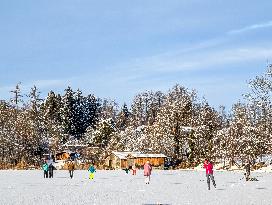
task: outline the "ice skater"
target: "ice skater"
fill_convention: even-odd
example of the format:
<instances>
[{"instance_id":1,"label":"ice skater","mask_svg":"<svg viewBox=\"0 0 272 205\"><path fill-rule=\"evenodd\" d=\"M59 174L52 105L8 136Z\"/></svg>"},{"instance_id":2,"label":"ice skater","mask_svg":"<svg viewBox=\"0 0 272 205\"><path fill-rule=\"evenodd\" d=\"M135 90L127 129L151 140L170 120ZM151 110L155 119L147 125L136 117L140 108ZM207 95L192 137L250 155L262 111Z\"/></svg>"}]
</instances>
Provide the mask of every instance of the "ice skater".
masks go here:
<instances>
[{"instance_id":1,"label":"ice skater","mask_svg":"<svg viewBox=\"0 0 272 205\"><path fill-rule=\"evenodd\" d=\"M42 166L42 168L44 172L44 178L48 178L48 168L49 168L47 163L45 162Z\"/></svg>"},{"instance_id":2,"label":"ice skater","mask_svg":"<svg viewBox=\"0 0 272 205\"><path fill-rule=\"evenodd\" d=\"M128 174L130 170L127 166L125 169L123 169L126 173L127 174Z\"/></svg>"},{"instance_id":3,"label":"ice skater","mask_svg":"<svg viewBox=\"0 0 272 205\"><path fill-rule=\"evenodd\" d=\"M68 169L71 180L73 178L73 174L75 169L75 165L73 161L69 161L68 164Z\"/></svg>"},{"instance_id":4,"label":"ice skater","mask_svg":"<svg viewBox=\"0 0 272 205\"><path fill-rule=\"evenodd\" d=\"M88 170L89 172L89 179L93 180L94 178L94 174L96 171L94 164L91 164Z\"/></svg>"},{"instance_id":5,"label":"ice skater","mask_svg":"<svg viewBox=\"0 0 272 205\"><path fill-rule=\"evenodd\" d=\"M134 164L132 167L132 175L136 175L136 166Z\"/></svg>"},{"instance_id":6,"label":"ice skater","mask_svg":"<svg viewBox=\"0 0 272 205\"><path fill-rule=\"evenodd\" d=\"M245 168L246 174L245 172L245 177L246 181L249 181L250 177L250 169L251 165L250 167L250 162L248 159L247 163L244 168Z\"/></svg>"},{"instance_id":7,"label":"ice skater","mask_svg":"<svg viewBox=\"0 0 272 205\"><path fill-rule=\"evenodd\" d=\"M50 165L48 167L49 174L49 178L53 178L53 175L54 167L52 163L50 163Z\"/></svg>"},{"instance_id":8,"label":"ice skater","mask_svg":"<svg viewBox=\"0 0 272 205\"><path fill-rule=\"evenodd\" d=\"M207 158L204 162L204 168L206 169L206 173L208 188L209 191L210 189L210 180L212 180L212 182L215 188L216 188L216 185L213 174L213 166L212 162L210 162Z\"/></svg>"},{"instance_id":9,"label":"ice skater","mask_svg":"<svg viewBox=\"0 0 272 205\"><path fill-rule=\"evenodd\" d=\"M152 167L149 161L147 161L144 166L144 173L145 179L145 183L148 184L150 183L150 179L152 168Z\"/></svg>"}]
</instances>

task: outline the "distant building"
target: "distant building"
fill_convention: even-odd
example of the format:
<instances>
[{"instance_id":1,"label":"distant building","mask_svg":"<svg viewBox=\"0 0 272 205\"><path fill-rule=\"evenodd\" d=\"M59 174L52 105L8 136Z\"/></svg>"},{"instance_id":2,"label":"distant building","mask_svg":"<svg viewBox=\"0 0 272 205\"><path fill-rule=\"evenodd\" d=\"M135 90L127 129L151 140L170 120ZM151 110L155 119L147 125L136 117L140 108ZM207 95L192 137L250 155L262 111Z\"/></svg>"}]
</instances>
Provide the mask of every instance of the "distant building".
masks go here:
<instances>
[{"instance_id":1,"label":"distant building","mask_svg":"<svg viewBox=\"0 0 272 205\"><path fill-rule=\"evenodd\" d=\"M110 156L106 158L105 163L106 166L111 169L121 169L130 168L133 166L135 166L139 168L142 168L146 162L146 160L150 162L152 166L157 167L164 168L165 159L168 157L163 154L145 154L138 152L112 152Z\"/></svg>"},{"instance_id":2,"label":"distant building","mask_svg":"<svg viewBox=\"0 0 272 205\"><path fill-rule=\"evenodd\" d=\"M76 158L75 154L78 152L82 152L82 151L87 149L88 147L89 146L85 144L81 144L76 141L78 140L71 140L64 144L63 144L58 152L56 152L56 159L59 160L67 160L73 158L73 157Z\"/></svg>"}]
</instances>

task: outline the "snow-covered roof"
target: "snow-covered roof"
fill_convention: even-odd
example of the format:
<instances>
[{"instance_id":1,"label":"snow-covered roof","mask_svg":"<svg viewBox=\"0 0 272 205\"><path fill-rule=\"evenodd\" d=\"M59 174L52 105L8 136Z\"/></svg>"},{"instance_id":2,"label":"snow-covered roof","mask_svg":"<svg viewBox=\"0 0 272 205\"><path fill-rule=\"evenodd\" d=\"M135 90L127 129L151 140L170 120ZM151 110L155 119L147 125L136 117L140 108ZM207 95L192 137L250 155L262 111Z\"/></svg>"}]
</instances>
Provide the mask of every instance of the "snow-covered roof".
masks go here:
<instances>
[{"instance_id":1,"label":"snow-covered roof","mask_svg":"<svg viewBox=\"0 0 272 205\"><path fill-rule=\"evenodd\" d=\"M131 157L142 158L166 158L167 156L163 154L145 154L138 152L112 152L114 155L121 159L127 159L128 155L133 156Z\"/></svg>"},{"instance_id":2,"label":"snow-covered roof","mask_svg":"<svg viewBox=\"0 0 272 205\"><path fill-rule=\"evenodd\" d=\"M229 128L224 128L218 131L217 132L218 135L222 135L229 132L230 128L228 127Z\"/></svg>"},{"instance_id":3,"label":"snow-covered roof","mask_svg":"<svg viewBox=\"0 0 272 205\"><path fill-rule=\"evenodd\" d=\"M89 145L81 144L65 144L61 146L72 147L86 147Z\"/></svg>"},{"instance_id":4,"label":"snow-covered roof","mask_svg":"<svg viewBox=\"0 0 272 205\"><path fill-rule=\"evenodd\" d=\"M70 140L61 146L66 147L86 147L89 145L85 144L81 144L77 141L79 140Z\"/></svg>"},{"instance_id":5,"label":"snow-covered roof","mask_svg":"<svg viewBox=\"0 0 272 205\"><path fill-rule=\"evenodd\" d=\"M138 153L134 154L131 154L131 156L139 158L166 158L167 156L163 154L147 154Z\"/></svg>"},{"instance_id":6,"label":"snow-covered roof","mask_svg":"<svg viewBox=\"0 0 272 205\"><path fill-rule=\"evenodd\" d=\"M130 155L135 154L140 154L140 152L112 152L114 155L121 159L127 159L127 157L130 153Z\"/></svg>"},{"instance_id":7,"label":"snow-covered roof","mask_svg":"<svg viewBox=\"0 0 272 205\"><path fill-rule=\"evenodd\" d=\"M186 132L189 132L195 129L195 128L188 126L182 126L181 129Z\"/></svg>"},{"instance_id":8,"label":"snow-covered roof","mask_svg":"<svg viewBox=\"0 0 272 205\"><path fill-rule=\"evenodd\" d=\"M189 126L181 126L181 129L186 132L188 132L199 129L200 128L204 128L207 126L205 125L202 125L193 127Z\"/></svg>"}]
</instances>

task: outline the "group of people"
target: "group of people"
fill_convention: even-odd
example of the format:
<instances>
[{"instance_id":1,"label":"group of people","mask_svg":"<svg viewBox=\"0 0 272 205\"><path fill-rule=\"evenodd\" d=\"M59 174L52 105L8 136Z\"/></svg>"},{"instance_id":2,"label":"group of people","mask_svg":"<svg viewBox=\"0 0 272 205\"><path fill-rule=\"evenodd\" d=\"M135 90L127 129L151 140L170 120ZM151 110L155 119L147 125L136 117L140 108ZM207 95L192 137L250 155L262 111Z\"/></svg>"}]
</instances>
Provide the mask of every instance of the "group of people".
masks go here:
<instances>
[{"instance_id":1,"label":"group of people","mask_svg":"<svg viewBox=\"0 0 272 205\"><path fill-rule=\"evenodd\" d=\"M210 161L206 160L205 159L204 166L205 170L206 168L206 173L208 188L210 191L210 179L216 189L216 186L213 174L213 165ZM52 163L49 163L45 162L42 166L44 173L44 178L53 178L53 170L55 169ZM152 167L149 161L147 161L144 165L144 171L145 183L148 184L150 183L150 179L152 170ZM75 168L75 164L74 161L70 160L67 163L67 168L69 172L69 175L72 180L73 177ZM94 164L91 164L88 169L89 175L89 179L92 180L94 179L94 175L96 171ZM133 167L132 172L133 175L136 175L136 169L137 168ZM129 169L125 169L126 173L128 173Z\"/></svg>"},{"instance_id":2,"label":"group of people","mask_svg":"<svg viewBox=\"0 0 272 205\"><path fill-rule=\"evenodd\" d=\"M137 171L136 166L131 166L132 174L132 175L136 175L136 169ZM128 168L123 169L126 173L127 175L129 173L130 169L131 168L126 167Z\"/></svg>"},{"instance_id":3,"label":"group of people","mask_svg":"<svg viewBox=\"0 0 272 205\"><path fill-rule=\"evenodd\" d=\"M207 180L208 190L210 190L210 181L212 181L214 187L216 188L216 185L215 180L213 174L213 166L212 162L207 159L204 162L204 166L203 166L206 170L206 174ZM244 167L245 169L245 180L248 181L254 181L258 179L252 178L250 176L250 172L251 168L250 161L249 159Z\"/></svg>"},{"instance_id":4,"label":"group of people","mask_svg":"<svg viewBox=\"0 0 272 205\"><path fill-rule=\"evenodd\" d=\"M53 178L53 171L55 168L52 163L52 162L49 163L45 161L43 165L42 164L42 168L44 172L44 178L48 178L49 175L49 178ZM150 177L152 169L152 167L149 161L147 161L144 166L144 169L145 183L148 184L150 183ZM67 170L68 168L70 178L72 179L74 174L75 166L75 162L71 160L70 159L67 163ZM94 179L94 175L96 171L95 165L93 164L91 164L88 169L89 175L89 179L92 180ZM136 167L133 167L132 170L132 175L136 175ZM128 173L129 169L124 170Z\"/></svg>"},{"instance_id":5,"label":"group of people","mask_svg":"<svg viewBox=\"0 0 272 205\"><path fill-rule=\"evenodd\" d=\"M213 173L213 163L207 159L205 159L203 167L205 168L206 172L206 176L207 180L208 190L210 190L210 186L211 180L215 189L216 185ZM42 168L44 172L44 178L53 178L53 170L55 169L52 163L45 162L42 166ZM152 166L148 160L144 165L144 171L145 183L148 184L150 183L150 179L152 170ZM67 164L67 166L71 180L73 177L74 172L75 168L75 164L74 161L70 160L69 160ZM94 179L94 175L96 171L95 166L94 164L91 164L88 169L89 175L89 179L92 180ZM245 166L246 172L246 181L250 180L249 179L250 173L250 165L249 163ZM136 169L134 166L132 169L132 175L136 175ZM129 169L127 169L129 168L125 169L126 173L128 173Z\"/></svg>"},{"instance_id":6,"label":"group of people","mask_svg":"<svg viewBox=\"0 0 272 205\"><path fill-rule=\"evenodd\" d=\"M145 183L148 184L150 183L150 177L151 175L152 167L149 161L147 161L144 165L144 171ZM131 167L132 173L132 175L136 175L136 168L137 167L133 166ZM128 174L130 170L129 168L124 168L126 169L122 169L127 173L125 174Z\"/></svg>"},{"instance_id":7,"label":"group of people","mask_svg":"<svg viewBox=\"0 0 272 205\"><path fill-rule=\"evenodd\" d=\"M53 173L54 169L56 169L53 165L53 163L48 160L47 161L45 160L42 166L42 169L44 174L44 178L53 178ZM69 172L69 177L72 179L74 175L75 166L75 162L71 160L70 160L65 164L67 164L67 168ZM94 164L91 164L88 169L89 175L89 179L93 180L94 178L94 174L96 171Z\"/></svg>"},{"instance_id":8,"label":"group of people","mask_svg":"<svg viewBox=\"0 0 272 205\"><path fill-rule=\"evenodd\" d=\"M49 160L45 160L42 166L42 169L44 174L44 178L53 178L53 173L56 168L54 167L53 162ZM67 164L68 164L67 169L68 167L70 177L71 179L73 178L73 174L75 167L75 166L74 162L70 160Z\"/></svg>"},{"instance_id":9,"label":"group of people","mask_svg":"<svg viewBox=\"0 0 272 205\"><path fill-rule=\"evenodd\" d=\"M206 169L206 176L207 180L208 190L210 190L210 181L212 181L214 187L216 188L216 185L213 173L213 163L207 159L205 159L203 167ZM151 164L147 161L144 166L144 173L145 179L145 183L148 184L150 183L150 179L152 168Z\"/></svg>"},{"instance_id":10,"label":"group of people","mask_svg":"<svg viewBox=\"0 0 272 205\"><path fill-rule=\"evenodd\" d=\"M42 166L42 168L44 172L44 178L49 178L47 177L52 178L53 178L53 173L55 168L52 163L53 162L45 162Z\"/></svg>"}]
</instances>

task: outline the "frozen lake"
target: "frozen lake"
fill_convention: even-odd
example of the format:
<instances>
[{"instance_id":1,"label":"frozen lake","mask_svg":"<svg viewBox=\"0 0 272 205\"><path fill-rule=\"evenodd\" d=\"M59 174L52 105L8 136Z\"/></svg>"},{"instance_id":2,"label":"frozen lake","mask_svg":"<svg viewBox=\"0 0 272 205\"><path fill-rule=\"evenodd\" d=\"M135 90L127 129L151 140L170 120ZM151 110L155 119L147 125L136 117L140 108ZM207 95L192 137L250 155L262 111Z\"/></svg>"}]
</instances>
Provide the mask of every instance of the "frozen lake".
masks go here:
<instances>
[{"instance_id":1,"label":"frozen lake","mask_svg":"<svg viewBox=\"0 0 272 205\"><path fill-rule=\"evenodd\" d=\"M0 171L0 205L29 205L34 204L45 205L58 204L56 205L119 204L193 204L210 205L214 204L227 205L249 205L253 204L264 205L272 205L272 174L268 173L252 173L252 176L257 178L260 181L250 181L240 180L244 174L240 172L215 172L215 179L218 186L215 190L211 185L211 190L208 192L206 182L205 173L201 171L153 171L151 178L151 184L147 185L144 182L143 171L138 171L136 177L121 171L97 171L94 182L89 180L87 171L75 171L73 180L69 178L68 171L54 171L54 179L44 179L42 171L6 171Z\"/></svg>"}]
</instances>

